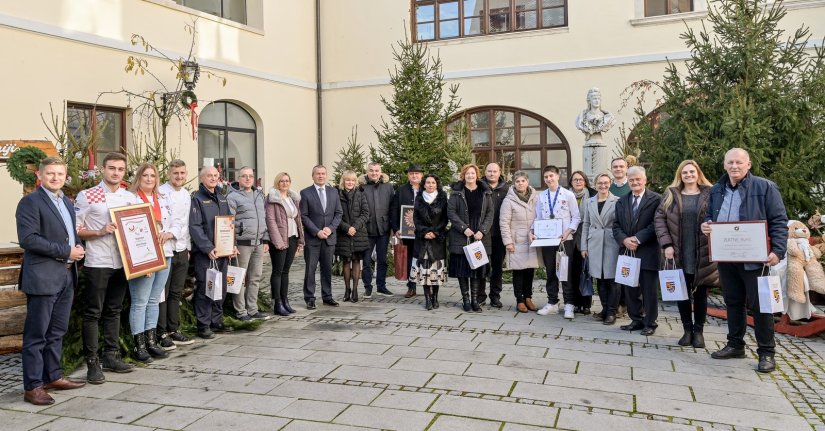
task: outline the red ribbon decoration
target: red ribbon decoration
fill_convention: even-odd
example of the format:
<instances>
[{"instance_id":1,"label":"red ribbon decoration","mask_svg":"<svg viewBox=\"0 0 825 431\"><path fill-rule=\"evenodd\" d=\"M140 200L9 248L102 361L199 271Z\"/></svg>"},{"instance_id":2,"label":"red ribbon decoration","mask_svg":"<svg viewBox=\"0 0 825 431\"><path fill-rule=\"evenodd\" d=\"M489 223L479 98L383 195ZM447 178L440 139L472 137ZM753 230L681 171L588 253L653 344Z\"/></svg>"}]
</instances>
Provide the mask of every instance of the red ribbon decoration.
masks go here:
<instances>
[{"instance_id":1,"label":"red ribbon decoration","mask_svg":"<svg viewBox=\"0 0 825 431\"><path fill-rule=\"evenodd\" d=\"M198 106L196 101L193 101L190 105L191 122L192 132L192 139L195 140L196 138L198 119L198 115L195 111L196 107Z\"/></svg>"}]
</instances>

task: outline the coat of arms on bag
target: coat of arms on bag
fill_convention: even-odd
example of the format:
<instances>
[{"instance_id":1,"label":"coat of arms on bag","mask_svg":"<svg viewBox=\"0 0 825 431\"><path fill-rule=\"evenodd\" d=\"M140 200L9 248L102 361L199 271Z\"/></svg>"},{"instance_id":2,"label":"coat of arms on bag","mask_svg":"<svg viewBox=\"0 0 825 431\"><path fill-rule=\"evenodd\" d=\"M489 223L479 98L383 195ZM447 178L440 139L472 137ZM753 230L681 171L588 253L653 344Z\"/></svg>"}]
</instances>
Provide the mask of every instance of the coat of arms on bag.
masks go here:
<instances>
[{"instance_id":1,"label":"coat of arms on bag","mask_svg":"<svg viewBox=\"0 0 825 431\"><path fill-rule=\"evenodd\" d=\"M666 287L667 291L672 293L675 292L676 288L676 286L674 282L672 281L666 281Z\"/></svg>"},{"instance_id":2,"label":"coat of arms on bag","mask_svg":"<svg viewBox=\"0 0 825 431\"><path fill-rule=\"evenodd\" d=\"M212 291L214 288L213 282L210 280L207 281L206 290L208 291Z\"/></svg>"},{"instance_id":3,"label":"coat of arms on bag","mask_svg":"<svg viewBox=\"0 0 825 431\"><path fill-rule=\"evenodd\" d=\"M630 271L629 267L622 267L621 269L621 273L623 277L629 277L630 273Z\"/></svg>"},{"instance_id":4,"label":"coat of arms on bag","mask_svg":"<svg viewBox=\"0 0 825 431\"><path fill-rule=\"evenodd\" d=\"M230 275L228 275L227 278L227 282L229 286L234 286L235 278L234 276Z\"/></svg>"},{"instance_id":5,"label":"coat of arms on bag","mask_svg":"<svg viewBox=\"0 0 825 431\"><path fill-rule=\"evenodd\" d=\"M474 252L474 256L477 260L481 260L482 256L482 255L481 251L476 251Z\"/></svg>"},{"instance_id":6,"label":"coat of arms on bag","mask_svg":"<svg viewBox=\"0 0 825 431\"><path fill-rule=\"evenodd\" d=\"M780 296L779 290L774 289L772 292L773 298L776 303L779 303L781 299Z\"/></svg>"}]
</instances>

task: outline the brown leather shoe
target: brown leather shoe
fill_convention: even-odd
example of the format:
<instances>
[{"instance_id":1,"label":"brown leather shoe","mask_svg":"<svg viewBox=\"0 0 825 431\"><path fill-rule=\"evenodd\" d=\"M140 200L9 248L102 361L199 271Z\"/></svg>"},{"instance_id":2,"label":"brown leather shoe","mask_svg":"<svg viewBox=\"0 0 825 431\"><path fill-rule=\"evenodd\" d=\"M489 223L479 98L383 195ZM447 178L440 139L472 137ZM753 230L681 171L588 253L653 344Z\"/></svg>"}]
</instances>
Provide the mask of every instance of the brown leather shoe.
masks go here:
<instances>
[{"instance_id":1,"label":"brown leather shoe","mask_svg":"<svg viewBox=\"0 0 825 431\"><path fill-rule=\"evenodd\" d=\"M525 304L526 308L530 311L537 311L538 309L534 304L532 300L532 298L525 298Z\"/></svg>"},{"instance_id":2,"label":"brown leather shoe","mask_svg":"<svg viewBox=\"0 0 825 431\"><path fill-rule=\"evenodd\" d=\"M45 391L43 386L41 386L28 391L24 391L24 401L28 402L34 405L51 405L56 401Z\"/></svg>"},{"instance_id":3,"label":"brown leather shoe","mask_svg":"<svg viewBox=\"0 0 825 431\"><path fill-rule=\"evenodd\" d=\"M403 296L406 298L412 298L416 296L416 290L414 289L408 289L407 293Z\"/></svg>"},{"instance_id":4,"label":"brown leather shoe","mask_svg":"<svg viewBox=\"0 0 825 431\"><path fill-rule=\"evenodd\" d=\"M85 386L87 384L84 382L77 382L69 380L65 378L61 378L43 386L43 389L48 390L52 389L57 390L66 390L77 389Z\"/></svg>"},{"instance_id":5,"label":"brown leather shoe","mask_svg":"<svg viewBox=\"0 0 825 431\"><path fill-rule=\"evenodd\" d=\"M521 313L526 313L528 310L524 303L518 303L517 306L517 311Z\"/></svg>"}]
</instances>

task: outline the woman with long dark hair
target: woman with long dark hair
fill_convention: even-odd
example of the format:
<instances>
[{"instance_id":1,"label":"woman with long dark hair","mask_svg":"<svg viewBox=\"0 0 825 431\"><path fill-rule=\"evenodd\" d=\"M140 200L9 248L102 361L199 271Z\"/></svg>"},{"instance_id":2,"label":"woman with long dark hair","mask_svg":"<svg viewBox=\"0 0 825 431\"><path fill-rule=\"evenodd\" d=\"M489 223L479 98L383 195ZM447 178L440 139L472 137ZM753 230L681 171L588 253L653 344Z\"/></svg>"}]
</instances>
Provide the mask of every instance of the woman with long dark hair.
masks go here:
<instances>
[{"instance_id":1,"label":"woman with long dark hair","mask_svg":"<svg viewBox=\"0 0 825 431\"><path fill-rule=\"evenodd\" d=\"M446 255L447 211L447 195L441 188L440 178L434 174L428 174L422 179L423 190L414 200L414 219L415 229L414 256L417 261L414 278L416 283L423 286L425 298L425 306L427 310L439 308L438 297L439 287L447 281Z\"/></svg>"}]
</instances>

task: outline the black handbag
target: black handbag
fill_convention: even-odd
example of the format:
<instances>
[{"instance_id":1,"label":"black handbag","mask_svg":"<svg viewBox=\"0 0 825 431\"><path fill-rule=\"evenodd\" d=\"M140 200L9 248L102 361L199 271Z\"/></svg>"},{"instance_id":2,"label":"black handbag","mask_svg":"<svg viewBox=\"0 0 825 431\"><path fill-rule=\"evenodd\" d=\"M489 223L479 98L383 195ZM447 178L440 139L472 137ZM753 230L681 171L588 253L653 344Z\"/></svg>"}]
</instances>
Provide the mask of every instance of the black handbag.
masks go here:
<instances>
[{"instance_id":1,"label":"black handbag","mask_svg":"<svg viewBox=\"0 0 825 431\"><path fill-rule=\"evenodd\" d=\"M579 289L582 296L593 296L594 292L593 287L593 281L589 271L589 257L586 257L582 265L582 271L580 277Z\"/></svg>"}]
</instances>

